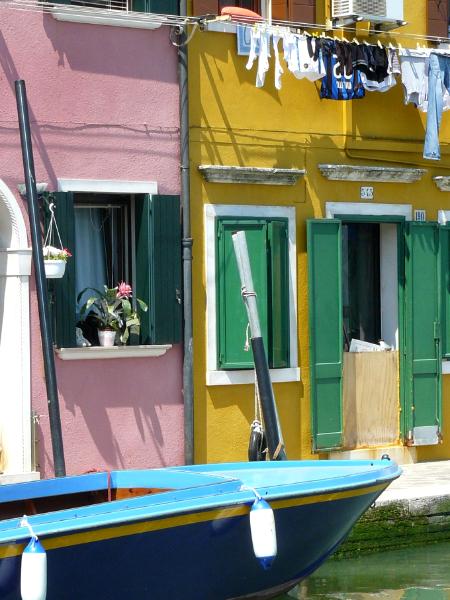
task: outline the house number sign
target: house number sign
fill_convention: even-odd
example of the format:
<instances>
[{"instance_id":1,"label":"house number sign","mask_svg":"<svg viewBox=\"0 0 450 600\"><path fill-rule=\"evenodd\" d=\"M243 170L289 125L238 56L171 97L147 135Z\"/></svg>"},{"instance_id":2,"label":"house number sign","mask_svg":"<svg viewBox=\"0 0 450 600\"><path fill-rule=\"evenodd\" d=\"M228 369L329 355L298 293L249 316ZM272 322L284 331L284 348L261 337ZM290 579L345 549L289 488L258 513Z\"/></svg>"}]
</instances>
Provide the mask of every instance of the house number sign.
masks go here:
<instances>
[{"instance_id":1,"label":"house number sign","mask_svg":"<svg viewBox=\"0 0 450 600\"><path fill-rule=\"evenodd\" d=\"M363 200L373 200L374 198L374 190L373 186L361 186L360 191L360 199Z\"/></svg>"}]
</instances>

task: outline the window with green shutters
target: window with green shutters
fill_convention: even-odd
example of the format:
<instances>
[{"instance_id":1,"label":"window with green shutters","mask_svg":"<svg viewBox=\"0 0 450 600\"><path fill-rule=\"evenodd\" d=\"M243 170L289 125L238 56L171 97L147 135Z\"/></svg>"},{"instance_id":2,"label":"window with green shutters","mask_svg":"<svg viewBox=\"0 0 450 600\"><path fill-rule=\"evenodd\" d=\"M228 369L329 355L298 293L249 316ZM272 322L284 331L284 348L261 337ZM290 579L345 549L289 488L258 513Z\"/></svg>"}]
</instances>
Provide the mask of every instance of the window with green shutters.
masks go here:
<instances>
[{"instance_id":1,"label":"window with green shutters","mask_svg":"<svg viewBox=\"0 0 450 600\"><path fill-rule=\"evenodd\" d=\"M67 263L65 275L62 279L49 280L49 287L55 346L62 348L76 347L77 297L82 288L87 287L79 282L84 279L92 261L104 262L104 286L113 287L123 280L134 284L134 294L148 305L148 312L140 312L141 322L140 338L129 341L135 344L171 344L181 341L182 325L181 302L181 229L179 196L137 194L133 196L108 194L75 194L71 192L57 192L52 199L55 205L55 214L63 243L73 254ZM89 254L80 242L79 225L83 220L92 226L91 236L99 235L98 243L89 243ZM102 289L99 281L96 287Z\"/></svg>"},{"instance_id":2,"label":"window with green shutters","mask_svg":"<svg viewBox=\"0 0 450 600\"><path fill-rule=\"evenodd\" d=\"M442 354L445 359L450 360L450 225L447 224L440 227L441 265L441 280L442 296L441 300L442 304L442 323L441 327L442 343Z\"/></svg>"},{"instance_id":3,"label":"window with green shutters","mask_svg":"<svg viewBox=\"0 0 450 600\"><path fill-rule=\"evenodd\" d=\"M397 329L398 347L400 358L400 433L405 441L413 445L429 445L438 443L441 434L442 412L441 389L441 358L448 355L450 348L450 228L431 222L406 222L395 216L346 215L341 218L308 221L308 274L311 398L313 447L317 451L342 447L343 434L343 400L342 396L343 372L344 322L347 317L343 293L346 289L342 282L347 256L342 250L345 221L357 223L367 242L367 233L374 241L373 250L361 252L362 259L370 261L372 269L378 270L380 261L386 271L389 266L386 261L398 260L389 280L383 280L398 295L398 321L391 324ZM367 229L365 222L378 223L383 233L379 239L375 229ZM392 310L394 303L388 302L385 309L382 302L381 318L387 320L386 308ZM368 288L375 294L377 288L366 274ZM358 277L348 275L350 285L358 286ZM380 243L380 257L371 255ZM378 299L373 305L373 313L378 314ZM364 319L360 316L353 322L362 323ZM358 250L359 237L354 244ZM358 303L354 302L352 306L358 308ZM365 312L371 306L363 306ZM395 226L395 238L392 233Z\"/></svg>"},{"instance_id":4,"label":"window with green shutters","mask_svg":"<svg viewBox=\"0 0 450 600\"><path fill-rule=\"evenodd\" d=\"M216 220L216 232L217 244L216 248L217 348L217 365L219 369L252 369L254 365L251 350L246 351L246 342L249 338L247 314L241 296L241 287L231 234L239 230L245 231L258 307L261 328L270 368L283 368L289 366L289 310L288 219L244 218L229 218L223 217Z\"/></svg>"}]
</instances>

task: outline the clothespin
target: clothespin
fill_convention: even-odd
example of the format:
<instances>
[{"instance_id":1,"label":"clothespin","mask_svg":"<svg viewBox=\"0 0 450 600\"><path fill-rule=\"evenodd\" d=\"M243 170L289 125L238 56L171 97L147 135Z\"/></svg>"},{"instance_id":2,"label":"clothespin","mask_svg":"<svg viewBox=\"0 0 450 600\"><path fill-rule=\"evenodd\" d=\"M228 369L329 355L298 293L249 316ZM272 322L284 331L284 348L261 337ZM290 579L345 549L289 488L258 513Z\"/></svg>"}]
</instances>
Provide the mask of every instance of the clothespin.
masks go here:
<instances>
[{"instance_id":1,"label":"clothespin","mask_svg":"<svg viewBox=\"0 0 450 600\"><path fill-rule=\"evenodd\" d=\"M401 43L398 43L398 50L403 50Z\"/></svg>"},{"instance_id":2,"label":"clothespin","mask_svg":"<svg viewBox=\"0 0 450 600\"><path fill-rule=\"evenodd\" d=\"M357 38L355 36L352 41L352 43L359 45L359 42Z\"/></svg>"},{"instance_id":3,"label":"clothespin","mask_svg":"<svg viewBox=\"0 0 450 600\"><path fill-rule=\"evenodd\" d=\"M380 40L378 40L377 43L378 47L382 49L384 48Z\"/></svg>"},{"instance_id":4,"label":"clothespin","mask_svg":"<svg viewBox=\"0 0 450 600\"><path fill-rule=\"evenodd\" d=\"M393 50L395 50L395 48L392 43L393 42L389 42L389 48Z\"/></svg>"}]
</instances>

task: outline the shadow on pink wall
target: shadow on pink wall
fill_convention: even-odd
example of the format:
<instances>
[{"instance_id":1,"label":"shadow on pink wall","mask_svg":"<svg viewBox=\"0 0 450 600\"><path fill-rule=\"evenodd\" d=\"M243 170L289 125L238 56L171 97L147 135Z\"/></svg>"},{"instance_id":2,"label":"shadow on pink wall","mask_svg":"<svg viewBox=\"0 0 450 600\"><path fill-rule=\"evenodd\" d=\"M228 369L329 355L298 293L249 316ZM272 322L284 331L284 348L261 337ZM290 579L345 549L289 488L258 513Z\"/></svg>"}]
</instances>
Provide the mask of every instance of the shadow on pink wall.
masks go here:
<instances>
[{"instance_id":1,"label":"shadow on pink wall","mask_svg":"<svg viewBox=\"0 0 450 600\"><path fill-rule=\"evenodd\" d=\"M56 361L66 466L67 473L81 473L92 469L145 468L182 464L184 450L181 348L175 347L162 357L153 358L83 361ZM50 477L53 463L49 434L47 430L48 418L42 415L40 438L48 441L41 450L40 470Z\"/></svg>"}]
</instances>

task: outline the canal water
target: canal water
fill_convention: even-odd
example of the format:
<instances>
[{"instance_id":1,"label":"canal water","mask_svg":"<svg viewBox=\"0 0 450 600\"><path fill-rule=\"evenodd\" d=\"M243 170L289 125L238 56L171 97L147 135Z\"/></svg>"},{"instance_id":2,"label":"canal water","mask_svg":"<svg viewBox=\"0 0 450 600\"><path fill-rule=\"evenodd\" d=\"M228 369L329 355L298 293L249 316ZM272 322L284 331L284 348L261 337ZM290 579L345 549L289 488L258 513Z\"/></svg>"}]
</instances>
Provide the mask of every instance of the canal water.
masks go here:
<instances>
[{"instance_id":1,"label":"canal water","mask_svg":"<svg viewBox=\"0 0 450 600\"><path fill-rule=\"evenodd\" d=\"M319 570L289 593L278 597L277 600L442 600L450 600L450 541L417 548L408 548L365 556L353 559L328 560Z\"/></svg>"}]
</instances>

